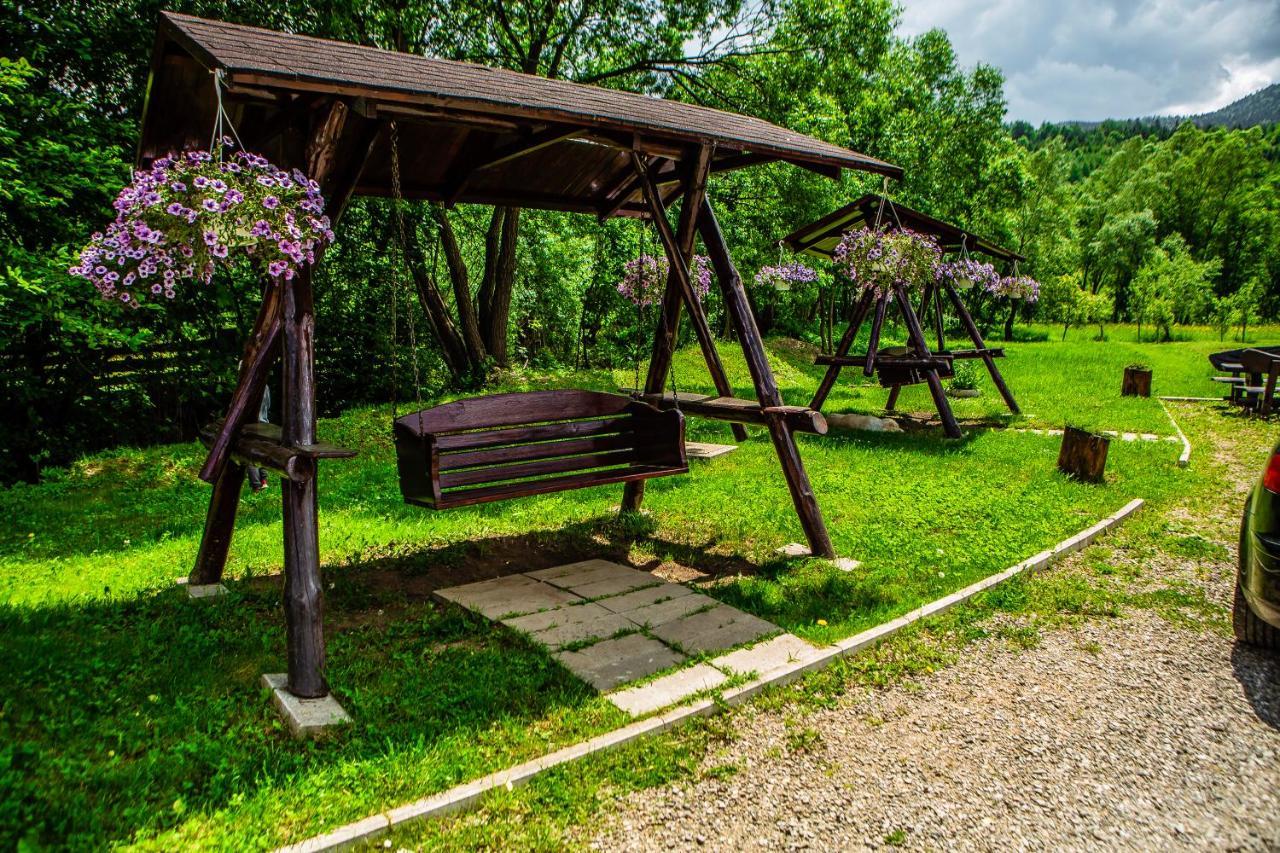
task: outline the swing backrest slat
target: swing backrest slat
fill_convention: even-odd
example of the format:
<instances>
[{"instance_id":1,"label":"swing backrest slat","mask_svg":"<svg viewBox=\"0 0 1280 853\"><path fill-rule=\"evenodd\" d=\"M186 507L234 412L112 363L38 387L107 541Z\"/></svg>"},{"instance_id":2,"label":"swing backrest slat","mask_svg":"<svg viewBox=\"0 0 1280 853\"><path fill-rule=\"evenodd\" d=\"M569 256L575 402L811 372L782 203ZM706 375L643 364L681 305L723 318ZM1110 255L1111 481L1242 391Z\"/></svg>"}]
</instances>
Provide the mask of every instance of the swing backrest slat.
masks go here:
<instances>
[{"instance_id":1,"label":"swing backrest slat","mask_svg":"<svg viewBox=\"0 0 1280 853\"><path fill-rule=\"evenodd\" d=\"M394 424L401 488L406 501L437 509L687 472L683 417L679 411L665 411L625 396L578 390L511 393L456 401L402 416Z\"/></svg>"}]
</instances>

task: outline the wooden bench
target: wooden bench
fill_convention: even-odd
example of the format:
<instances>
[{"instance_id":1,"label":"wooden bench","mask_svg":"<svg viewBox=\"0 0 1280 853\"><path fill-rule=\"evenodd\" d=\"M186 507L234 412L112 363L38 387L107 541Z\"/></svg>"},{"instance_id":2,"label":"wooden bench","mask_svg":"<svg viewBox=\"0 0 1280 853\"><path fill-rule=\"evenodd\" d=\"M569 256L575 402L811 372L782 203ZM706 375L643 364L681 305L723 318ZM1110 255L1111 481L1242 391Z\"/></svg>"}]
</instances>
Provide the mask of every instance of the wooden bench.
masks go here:
<instances>
[{"instance_id":1,"label":"wooden bench","mask_svg":"<svg viewBox=\"0 0 1280 853\"><path fill-rule=\"evenodd\" d=\"M684 446L684 420L679 411L665 411L621 395L579 390L557 390L502 394L456 401L402 416L393 424L400 483L404 501L436 510L592 486L686 473L688 469Z\"/></svg>"}]
</instances>

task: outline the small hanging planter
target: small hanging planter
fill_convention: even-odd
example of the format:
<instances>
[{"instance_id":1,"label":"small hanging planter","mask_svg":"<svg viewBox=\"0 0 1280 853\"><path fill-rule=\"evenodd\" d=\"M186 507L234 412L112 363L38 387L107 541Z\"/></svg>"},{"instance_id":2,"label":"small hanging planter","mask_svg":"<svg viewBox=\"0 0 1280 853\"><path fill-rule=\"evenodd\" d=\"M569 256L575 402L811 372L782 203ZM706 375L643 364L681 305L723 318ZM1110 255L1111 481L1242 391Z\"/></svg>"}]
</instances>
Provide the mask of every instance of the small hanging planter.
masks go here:
<instances>
[{"instance_id":1,"label":"small hanging planter","mask_svg":"<svg viewBox=\"0 0 1280 853\"><path fill-rule=\"evenodd\" d=\"M883 230L864 227L845 234L835 249L834 257L838 268L847 275L862 294L871 289L878 297L892 296L895 288L901 287L909 292L921 289L927 281L933 280L935 267L940 261L941 251L935 239L908 229Z\"/></svg>"},{"instance_id":2,"label":"small hanging planter","mask_svg":"<svg viewBox=\"0 0 1280 853\"><path fill-rule=\"evenodd\" d=\"M1150 397L1152 377L1152 371L1148 366L1141 364L1131 364L1124 368L1122 387L1122 396Z\"/></svg>"},{"instance_id":3,"label":"small hanging planter","mask_svg":"<svg viewBox=\"0 0 1280 853\"><path fill-rule=\"evenodd\" d=\"M790 291L793 286L816 282L818 277L817 271L798 261L793 261L789 263L762 267L756 274L754 278L756 284L763 287L767 287L780 291Z\"/></svg>"},{"instance_id":4,"label":"small hanging planter","mask_svg":"<svg viewBox=\"0 0 1280 853\"><path fill-rule=\"evenodd\" d=\"M1004 277L998 277L995 283L986 289L994 295L1012 300L1017 299L1032 304L1038 301L1040 286L1039 281L1029 276L1015 274Z\"/></svg>"},{"instance_id":5,"label":"small hanging planter","mask_svg":"<svg viewBox=\"0 0 1280 853\"><path fill-rule=\"evenodd\" d=\"M661 303L669 272L669 264L666 256L654 256L646 253L623 264L623 277L616 285L617 292L637 307L645 308ZM710 290L712 275L710 259L703 255L694 255L690 279L696 295L701 299L706 297Z\"/></svg>"},{"instance_id":6,"label":"small hanging planter","mask_svg":"<svg viewBox=\"0 0 1280 853\"><path fill-rule=\"evenodd\" d=\"M993 265L964 258L952 261L937 263L934 268L935 278L939 284L949 284L958 291L970 290L976 287L987 292L994 292L1001 278Z\"/></svg>"},{"instance_id":7,"label":"small hanging planter","mask_svg":"<svg viewBox=\"0 0 1280 853\"><path fill-rule=\"evenodd\" d=\"M1091 483L1103 483L1110 438L1108 436L1076 427L1067 426L1064 431L1057 467L1061 472L1074 479Z\"/></svg>"},{"instance_id":8,"label":"small hanging planter","mask_svg":"<svg viewBox=\"0 0 1280 853\"><path fill-rule=\"evenodd\" d=\"M216 268L250 257L269 277L291 280L303 266L314 263L317 247L335 239L319 187L299 170L285 171L256 154L238 150L228 157L233 141L223 137L212 152L202 150L173 153L154 161L149 170L139 170L113 203L118 216L84 248L69 273L89 280L103 296L137 308L147 297L174 299L180 283L191 278L208 285Z\"/></svg>"}]
</instances>

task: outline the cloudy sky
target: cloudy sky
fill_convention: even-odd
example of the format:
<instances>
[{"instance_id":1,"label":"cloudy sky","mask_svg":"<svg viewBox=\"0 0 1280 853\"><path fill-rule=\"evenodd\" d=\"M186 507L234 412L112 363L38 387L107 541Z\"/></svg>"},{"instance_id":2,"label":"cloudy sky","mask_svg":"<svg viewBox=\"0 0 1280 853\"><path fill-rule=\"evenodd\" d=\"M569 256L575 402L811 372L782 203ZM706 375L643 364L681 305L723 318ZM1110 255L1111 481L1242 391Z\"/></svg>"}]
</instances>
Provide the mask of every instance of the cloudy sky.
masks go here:
<instances>
[{"instance_id":1,"label":"cloudy sky","mask_svg":"<svg viewBox=\"0 0 1280 853\"><path fill-rule=\"evenodd\" d=\"M1193 114L1213 110L1257 89L1280 80L1280 0L1009 0L904 0L903 31L910 36L939 26L949 34L962 64L970 66L980 61L998 66L1005 72L1009 118L1033 121L1138 117L1157 114Z\"/></svg>"}]
</instances>

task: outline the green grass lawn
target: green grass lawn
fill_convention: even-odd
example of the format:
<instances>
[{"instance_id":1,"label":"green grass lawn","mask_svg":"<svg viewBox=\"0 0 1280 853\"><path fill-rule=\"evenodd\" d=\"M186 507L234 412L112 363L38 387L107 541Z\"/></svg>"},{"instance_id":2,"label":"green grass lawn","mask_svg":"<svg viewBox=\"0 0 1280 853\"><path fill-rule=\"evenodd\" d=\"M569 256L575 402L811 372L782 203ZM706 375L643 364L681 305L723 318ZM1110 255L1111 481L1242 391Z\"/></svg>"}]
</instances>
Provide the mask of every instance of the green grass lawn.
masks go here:
<instances>
[{"instance_id":1,"label":"green grass lawn","mask_svg":"<svg viewBox=\"0 0 1280 853\"><path fill-rule=\"evenodd\" d=\"M171 582L188 571L198 543L209 489L194 477L202 454L195 444L127 450L87 458L35 485L0 489L0 630L6 654L0 688L0 841L73 846L264 848L306 836L615 727L623 715L518 637L428 599L430 589L482 567L550 565L589 554L626 560L648 568L669 560L722 578L709 592L817 642L833 639L884 621L1031 555L1140 496L1157 503L1202 486L1198 470L1176 469L1177 443L1112 442L1106 486L1073 484L1055 472L1057 438L976 428L959 442L930 433L805 436L801 450L839 553L862 560L862 569L846 574L818 561L782 562L773 551L802 537L770 444L759 430L731 456L693 464L691 475L650 482L644 518L616 519L617 486L436 513L406 506L399 499L385 409L361 409L321 424L322 439L360 449L358 460L325 464L321 477L321 545L325 574L331 686L357 722L323 742L301 744L289 739L256 679L285 666L277 574L281 564L278 489L245 499L228 570L233 595L212 604L189 603ZM1134 360L1154 367L1156 394L1213 394L1205 353L1228 346L1206 336L1162 345L1132 343L1132 330L1120 328L1107 344L1090 341L1094 330L1073 330L1067 342L1012 344L1002 366L1027 415L1018 425L1083 425L1169 435L1173 430L1158 401L1119 398L1120 370ZM820 375L803 348L781 340L770 347L787 402L807 401ZM630 370L608 375L510 378L507 387L629 384ZM834 393L827 410L878 411L885 392L862 384ZM706 387L697 348L679 354L681 390ZM962 417L990 417L1001 410L986 380L983 397L956 406ZM721 344L734 385L749 390L745 368L734 344ZM727 425L693 421L691 439L725 440ZM928 399L912 388L899 408L927 410Z\"/></svg>"}]
</instances>

